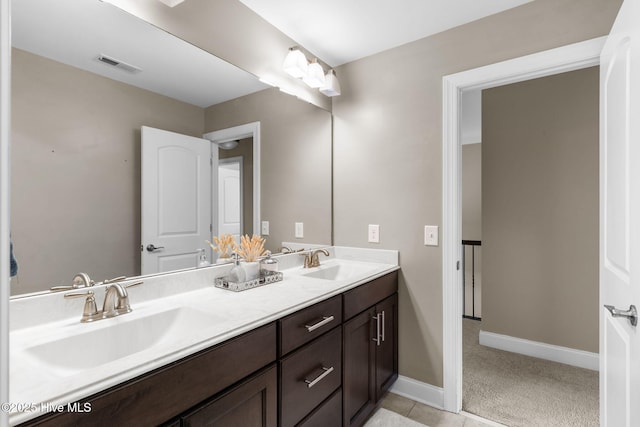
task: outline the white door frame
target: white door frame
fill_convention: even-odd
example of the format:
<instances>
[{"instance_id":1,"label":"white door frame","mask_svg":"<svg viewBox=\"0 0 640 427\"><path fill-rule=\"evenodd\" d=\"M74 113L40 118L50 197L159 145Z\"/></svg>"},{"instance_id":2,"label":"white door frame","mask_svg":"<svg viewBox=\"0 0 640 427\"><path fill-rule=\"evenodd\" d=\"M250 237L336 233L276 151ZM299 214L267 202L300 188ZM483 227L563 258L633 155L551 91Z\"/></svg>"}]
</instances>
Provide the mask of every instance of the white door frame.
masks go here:
<instances>
[{"instance_id":1,"label":"white door frame","mask_svg":"<svg viewBox=\"0 0 640 427\"><path fill-rule=\"evenodd\" d=\"M253 230L253 234L260 234L260 197L261 193L260 188L260 152L261 148L260 135L260 122L258 121L207 133L202 137L213 142L216 149L218 143L251 137L253 138ZM218 161L217 150L211 150L215 153L213 157L215 162L212 166L216 169L216 173L212 173L212 179L216 179L213 183L212 188L215 193L212 198L217 205L217 161ZM213 235L217 234L218 220L212 222L214 226ZM212 205L212 212L217 212L217 206Z\"/></svg>"},{"instance_id":2,"label":"white door frame","mask_svg":"<svg viewBox=\"0 0 640 427\"><path fill-rule=\"evenodd\" d=\"M606 36L549 50L462 72L443 77L443 138L442 142L443 186L442 252L443 292L443 409L458 413L462 408L462 271L457 268L462 259L461 248L461 139L460 131L461 92L465 90L485 89L599 65L599 57L606 38Z\"/></svg>"}]
</instances>

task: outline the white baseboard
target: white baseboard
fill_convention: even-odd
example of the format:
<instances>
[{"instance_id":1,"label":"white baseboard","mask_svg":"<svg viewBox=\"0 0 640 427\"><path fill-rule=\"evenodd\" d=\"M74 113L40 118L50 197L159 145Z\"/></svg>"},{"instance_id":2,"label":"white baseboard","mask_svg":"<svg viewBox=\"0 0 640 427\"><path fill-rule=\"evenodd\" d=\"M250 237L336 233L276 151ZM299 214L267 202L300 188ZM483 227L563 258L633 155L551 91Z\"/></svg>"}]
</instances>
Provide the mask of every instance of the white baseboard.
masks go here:
<instances>
[{"instance_id":1,"label":"white baseboard","mask_svg":"<svg viewBox=\"0 0 640 427\"><path fill-rule=\"evenodd\" d=\"M415 401L440 409L444 409L444 389L430 384L421 382L405 376L400 375L391 388L390 391L401 396L406 397Z\"/></svg>"},{"instance_id":2,"label":"white baseboard","mask_svg":"<svg viewBox=\"0 0 640 427\"><path fill-rule=\"evenodd\" d=\"M599 371L599 354L580 350L538 342L504 335L484 331L480 330L479 341L481 345L543 359L597 371Z\"/></svg>"}]
</instances>

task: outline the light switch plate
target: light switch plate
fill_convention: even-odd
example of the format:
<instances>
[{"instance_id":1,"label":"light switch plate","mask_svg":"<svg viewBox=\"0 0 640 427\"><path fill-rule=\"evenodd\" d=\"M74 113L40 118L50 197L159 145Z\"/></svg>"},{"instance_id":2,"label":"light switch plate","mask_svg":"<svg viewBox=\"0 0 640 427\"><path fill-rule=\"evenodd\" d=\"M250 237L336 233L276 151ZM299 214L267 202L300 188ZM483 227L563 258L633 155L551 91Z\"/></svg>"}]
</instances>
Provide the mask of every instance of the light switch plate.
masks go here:
<instances>
[{"instance_id":1,"label":"light switch plate","mask_svg":"<svg viewBox=\"0 0 640 427\"><path fill-rule=\"evenodd\" d=\"M380 241L380 232L379 225L375 224L369 224L368 227L368 242L373 243L379 243Z\"/></svg>"},{"instance_id":2,"label":"light switch plate","mask_svg":"<svg viewBox=\"0 0 640 427\"><path fill-rule=\"evenodd\" d=\"M269 221L261 221L261 235L267 236L268 234L269 236Z\"/></svg>"},{"instance_id":3,"label":"light switch plate","mask_svg":"<svg viewBox=\"0 0 640 427\"><path fill-rule=\"evenodd\" d=\"M438 246L438 242L439 238L438 233L438 226L430 226L426 225L424 228L424 245L429 246Z\"/></svg>"},{"instance_id":4,"label":"light switch plate","mask_svg":"<svg viewBox=\"0 0 640 427\"><path fill-rule=\"evenodd\" d=\"M304 237L303 224L302 222L296 222L295 225L295 238L302 238Z\"/></svg>"}]
</instances>

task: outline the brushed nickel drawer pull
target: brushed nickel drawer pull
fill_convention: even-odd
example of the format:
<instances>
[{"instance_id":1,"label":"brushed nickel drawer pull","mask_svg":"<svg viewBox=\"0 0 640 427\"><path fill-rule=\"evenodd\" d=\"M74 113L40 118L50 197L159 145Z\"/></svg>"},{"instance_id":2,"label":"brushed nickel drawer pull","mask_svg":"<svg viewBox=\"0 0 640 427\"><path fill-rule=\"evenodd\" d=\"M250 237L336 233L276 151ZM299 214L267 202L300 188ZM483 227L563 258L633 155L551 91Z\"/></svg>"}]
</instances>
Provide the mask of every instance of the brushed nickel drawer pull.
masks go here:
<instances>
[{"instance_id":1,"label":"brushed nickel drawer pull","mask_svg":"<svg viewBox=\"0 0 640 427\"><path fill-rule=\"evenodd\" d=\"M382 316L382 321L381 319L382 327L382 342L386 341L385 340L385 311L383 311L381 312Z\"/></svg>"},{"instance_id":2,"label":"brushed nickel drawer pull","mask_svg":"<svg viewBox=\"0 0 640 427\"><path fill-rule=\"evenodd\" d=\"M312 325L305 325L305 329L306 327L309 333L329 323L334 320L334 316L329 316L327 317L323 317L323 320L320 321Z\"/></svg>"},{"instance_id":3,"label":"brushed nickel drawer pull","mask_svg":"<svg viewBox=\"0 0 640 427\"><path fill-rule=\"evenodd\" d=\"M311 388L332 372L333 372L334 368L333 367L325 368L327 367L322 367L322 368L325 371L318 376L318 377L313 380L309 380L305 379L304 382L307 383L308 388Z\"/></svg>"}]
</instances>

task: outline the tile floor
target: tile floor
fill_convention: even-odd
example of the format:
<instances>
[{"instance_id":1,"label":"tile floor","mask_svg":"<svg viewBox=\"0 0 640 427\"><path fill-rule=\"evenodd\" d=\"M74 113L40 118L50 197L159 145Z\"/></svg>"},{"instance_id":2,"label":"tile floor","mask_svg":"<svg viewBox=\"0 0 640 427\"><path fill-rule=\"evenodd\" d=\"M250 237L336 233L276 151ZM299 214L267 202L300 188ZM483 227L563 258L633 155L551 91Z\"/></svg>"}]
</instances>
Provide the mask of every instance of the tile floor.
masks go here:
<instances>
[{"instance_id":1,"label":"tile floor","mask_svg":"<svg viewBox=\"0 0 640 427\"><path fill-rule=\"evenodd\" d=\"M479 420L463 414L456 414L434 408L390 392L383 398L380 406L388 410L393 411L408 418L426 425L430 427L478 427L499 426L500 424Z\"/></svg>"}]
</instances>

